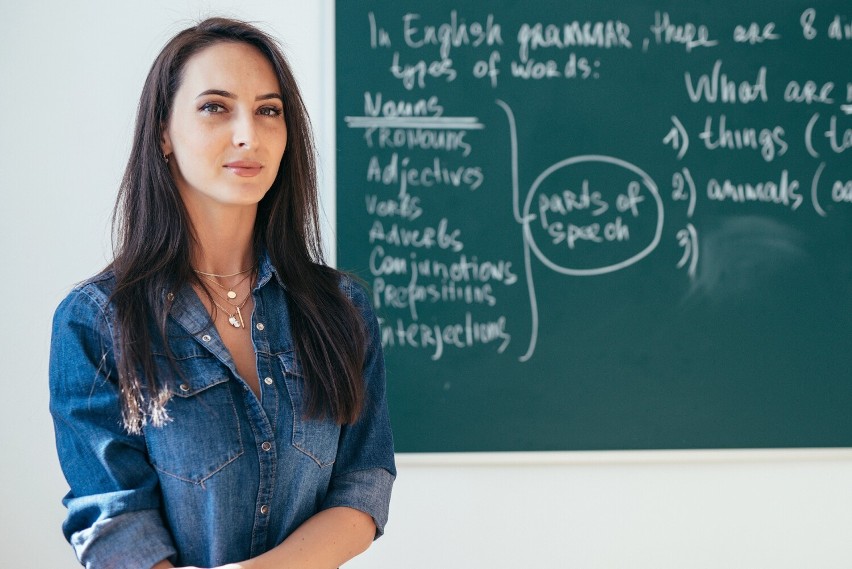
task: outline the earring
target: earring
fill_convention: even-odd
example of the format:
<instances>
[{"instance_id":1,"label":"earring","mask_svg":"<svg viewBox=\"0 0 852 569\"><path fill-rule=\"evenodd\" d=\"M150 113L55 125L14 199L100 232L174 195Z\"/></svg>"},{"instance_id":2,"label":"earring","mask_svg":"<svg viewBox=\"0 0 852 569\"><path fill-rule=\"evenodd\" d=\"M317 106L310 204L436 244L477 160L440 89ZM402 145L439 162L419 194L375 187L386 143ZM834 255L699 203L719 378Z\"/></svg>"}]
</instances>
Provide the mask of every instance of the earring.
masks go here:
<instances>
[{"instance_id":1,"label":"earring","mask_svg":"<svg viewBox=\"0 0 852 569\"><path fill-rule=\"evenodd\" d=\"M166 153L162 153L164 154L162 155L165 162L167 165L169 162L169 157Z\"/></svg>"}]
</instances>

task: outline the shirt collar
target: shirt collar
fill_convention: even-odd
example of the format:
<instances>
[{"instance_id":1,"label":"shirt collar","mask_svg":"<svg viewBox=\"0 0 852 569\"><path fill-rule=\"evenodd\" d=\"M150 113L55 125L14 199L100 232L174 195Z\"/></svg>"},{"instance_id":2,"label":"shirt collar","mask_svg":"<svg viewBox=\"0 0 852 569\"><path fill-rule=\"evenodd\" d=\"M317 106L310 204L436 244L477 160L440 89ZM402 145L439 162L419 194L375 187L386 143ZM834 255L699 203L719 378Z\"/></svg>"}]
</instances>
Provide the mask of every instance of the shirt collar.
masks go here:
<instances>
[{"instance_id":1,"label":"shirt collar","mask_svg":"<svg viewBox=\"0 0 852 569\"><path fill-rule=\"evenodd\" d=\"M210 321L209 315L190 284L186 282L178 291L167 293L167 299L171 304L169 312L191 335L206 329ZM258 270L257 279L252 292L258 291L275 276L276 280L282 288L286 287L277 270L272 263L266 248L262 247L258 253Z\"/></svg>"},{"instance_id":2,"label":"shirt collar","mask_svg":"<svg viewBox=\"0 0 852 569\"><path fill-rule=\"evenodd\" d=\"M258 253L258 273L254 291L258 290L263 286L274 276L281 287L287 289L278 271L273 264L265 247L261 247Z\"/></svg>"},{"instance_id":3,"label":"shirt collar","mask_svg":"<svg viewBox=\"0 0 852 569\"><path fill-rule=\"evenodd\" d=\"M167 298L171 305L169 311L172 318L190 335L196 338L198 342L217 357L237 375L237 371L231 356L215 329L211 324L210 316L190 283L185 283L180 289L173 293L168 293ZM258 253L257 281L252 292L256 293L275 276L278 283L286 289L265 248L261 248Z\"/></svg>"}]
</instances>

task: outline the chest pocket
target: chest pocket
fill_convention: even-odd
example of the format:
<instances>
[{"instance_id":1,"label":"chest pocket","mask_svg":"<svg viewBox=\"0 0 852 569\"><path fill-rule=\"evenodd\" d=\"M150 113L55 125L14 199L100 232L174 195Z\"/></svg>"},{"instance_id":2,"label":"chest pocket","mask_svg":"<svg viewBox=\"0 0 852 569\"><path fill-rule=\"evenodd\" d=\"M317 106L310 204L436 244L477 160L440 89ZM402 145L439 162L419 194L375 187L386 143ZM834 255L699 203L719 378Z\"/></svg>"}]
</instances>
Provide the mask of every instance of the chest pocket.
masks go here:
<instances>
[{"instance_id":1,"label":"chest pocket","mask_svg":"<svg viewBox=\"0 0 852 569\"><path fill-rule=\"evenodd\" d=\"M172 389L173 396L166 406L170 421L162 427L148 426L145 431L145 438L151 460L156 469L162 473L195 484L202 484L207 480L243 454L243 450L239 419L231 393L228 369L212 356L203 354L178 356L177 363L184 376L176 380ZM155 356L158 365L168 369L168 362L164 356Z\"/></svg>"},{"instance_id":2,"label":"chest pocket","mask_svg":"<svg viewBox=\"0 0 852 569\"><path fill-rule=\"evenodd\" d=\"M292 351L278 355L281 364L293 412L293 427L292 446L309 457L320 467L326 467L332 465L336 458L340 430L340 426L330 419L317 420L305 417L306 402L305 387L305 381Z\"/></svg>"}]
</instances>

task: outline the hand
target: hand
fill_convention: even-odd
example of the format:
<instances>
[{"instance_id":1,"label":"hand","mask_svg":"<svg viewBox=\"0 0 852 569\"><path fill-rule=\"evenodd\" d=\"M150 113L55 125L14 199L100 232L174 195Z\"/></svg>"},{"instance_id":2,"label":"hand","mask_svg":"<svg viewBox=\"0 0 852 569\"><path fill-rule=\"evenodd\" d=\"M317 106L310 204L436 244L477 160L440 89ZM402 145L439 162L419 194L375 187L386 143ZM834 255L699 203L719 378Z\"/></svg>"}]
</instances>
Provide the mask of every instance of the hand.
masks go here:
<instances>
[{"instance_id":1,"label":"hand","mask_svg":"<svg viewBox=\"0 0 852 569\"><path fill-rule=\"evenodd\" d=\"M244 569L244 566L240 564L229 564L210 568L208 569ZM188 566L174 567L170 564L168 565L163 565L163 569L167 568L165 567L176 569L207 569L203 568L194 566ZM156 566L151 569L160 569L159 565Z\"/></svg>"},{"instance_id":2,"label":"hand","mask_svg":"<svg viewBox=\"0 0 852 569\"><path fill-rule=\"evenodd\" d=\"M220 565L216 567L210 567L210 569L243 569L243 565L238 565L234 563L229 563L226 565ZM194 565L188 565L184 567L176 567L173 569L207 569L204 567L197 567Z\"/></svg>"}]
</instances>

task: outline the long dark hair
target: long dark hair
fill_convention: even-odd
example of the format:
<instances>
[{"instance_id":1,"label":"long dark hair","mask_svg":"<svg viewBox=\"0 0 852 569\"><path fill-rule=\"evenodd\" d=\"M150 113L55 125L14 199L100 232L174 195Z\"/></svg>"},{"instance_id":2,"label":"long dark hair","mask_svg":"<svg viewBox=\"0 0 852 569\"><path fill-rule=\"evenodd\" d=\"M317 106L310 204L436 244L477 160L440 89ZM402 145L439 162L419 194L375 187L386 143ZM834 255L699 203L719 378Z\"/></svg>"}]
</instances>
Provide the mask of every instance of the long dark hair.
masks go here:
<instances>
[{"instance_id":1,"label":"long dark hair","mask_svg":"<svg viewBox=\"0 0 852 569\"><path fill-rule=\"evenodd\" d=\"M168 352L167 323L169 304L165 291L177 291L187 283L199 283L189 261L193 236L189 217L161 153L161 141L186 62L197 52L220 42L242 42L256 47L272 63L281 89L288 142L274 183L259 204L253 236L256 250L265 249L286 286L294 346L305 383L308 416L319 418L329 417L341 424L355 422L363 406L364 388L361 372L365 355L365 330L359 311L339 288L340 273L324 265L319 229L315 153L309 117L289 66L275 40L249 23L213 17L181 32L168 42L150 68L140 99L132 149L114 211L114 260L107 269L114 272L116 283L112 298L116 313L116 358L124 426L130 433L139 433L145 424L162 425L167 418L165 406L170 397L169 381L155 365L151 344L157 334ZM177 368L170 354L173 372Z\"/></svg>"}]
</instances>

